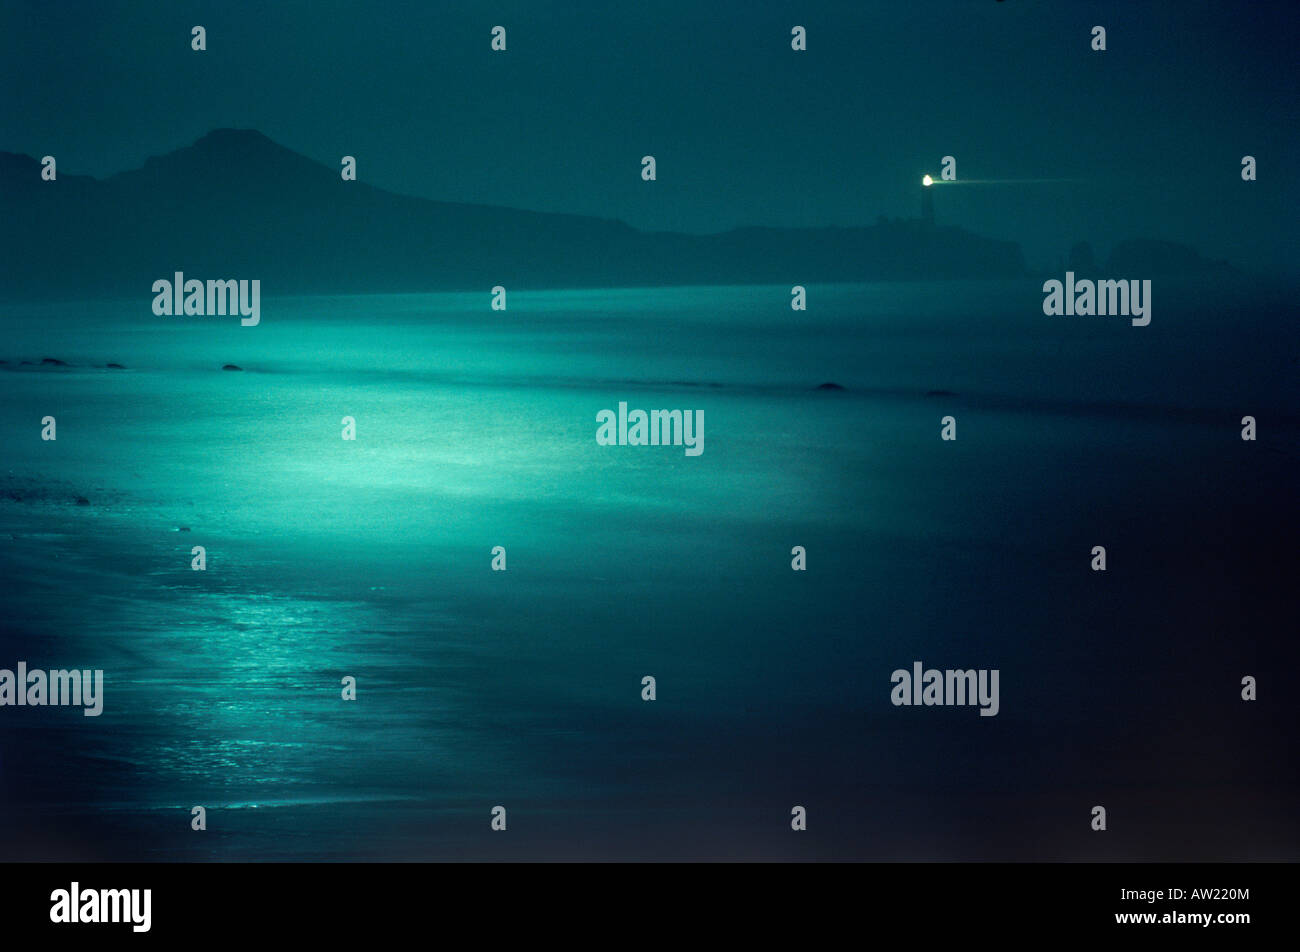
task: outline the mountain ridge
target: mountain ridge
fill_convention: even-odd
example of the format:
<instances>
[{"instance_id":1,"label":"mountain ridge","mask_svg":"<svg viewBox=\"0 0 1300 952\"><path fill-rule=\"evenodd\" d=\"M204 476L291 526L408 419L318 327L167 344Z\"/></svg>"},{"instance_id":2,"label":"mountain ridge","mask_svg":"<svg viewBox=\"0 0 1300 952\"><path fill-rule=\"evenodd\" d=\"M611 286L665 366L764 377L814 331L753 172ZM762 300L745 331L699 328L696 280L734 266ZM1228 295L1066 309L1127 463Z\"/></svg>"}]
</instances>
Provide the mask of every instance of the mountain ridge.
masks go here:
<instances>
[{"instance_id":1,"label":"mountain ridge","mask_svg":"<svg viewBox=\"0 0 1300 952\"><path fill-rule=\"evenodd\" d=\"M154 279L179 271L201 278L259 278L267 294L461 290L494 287L538 288L729 284L1017 276L1027 273L1018 244L981 237L957 227L898 220L859 227L793 228L746 226L706 235L640 231L620 220L406 196L368 184L342 180L339 171L284 147L256 130L224 128L207 133L195 142L103 179L60 173L53 183L41 180L39 161L19 153L0 152L0 186L10 225L0 233L0 298L39 298L146 292Z\"/></svg>"}]
</instances>

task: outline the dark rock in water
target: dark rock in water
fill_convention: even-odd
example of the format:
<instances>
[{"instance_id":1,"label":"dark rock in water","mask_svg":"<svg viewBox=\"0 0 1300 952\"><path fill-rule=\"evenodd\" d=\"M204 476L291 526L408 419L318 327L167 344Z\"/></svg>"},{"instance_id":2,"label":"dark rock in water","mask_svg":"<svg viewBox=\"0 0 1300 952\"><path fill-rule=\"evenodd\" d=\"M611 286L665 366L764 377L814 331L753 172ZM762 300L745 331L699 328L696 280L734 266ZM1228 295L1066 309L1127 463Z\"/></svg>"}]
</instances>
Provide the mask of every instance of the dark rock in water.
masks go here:
<instances>
[{"instance_id":1,"label":"dark rock in water","mask_svg":"<svg viewBox=\"0 0 1300 952\"><path fill-rule=\"evenodd\" d=\"M24 360L20 362L20 366L23 365L31 365L31 361Z\"/></svg>"},{"instance_id":2,"label":"dark rock in water","mask_svg":"<svg viewBox=\"0 0 1300 952\"><path fill-rule=\"evenodd\" d=\"M956 395L953 391L938 389L940 390L930 390L926 392L925 397L951 397Z\"/></svg>"},{"instance_id":3,"label":"dark rock in water","mask_svg":"<svg viewBox=\"0 0 1300 952\"><path fill-rule=\"evenodd\" d=\"M125 369L123 365L115 363L109 363L104 366L108 369Z\"/></svg>"},{"instance_id":4,"label":"dark rock in water","mask_svg":"<svg viewBox=\"0 0 1300 952\"><path fill-rule=\"evenodd\" d=\"M222 368L223 371L242 371L242 368L236 365L232 364L225 364Z\"/></svg>"},{"instance_id":5,"label":"dark rock in water","mask_svg":"<svg viewBox=\"0 0 1300 952\"><path fill-rule=\"evenodd\" d=\"M837 383L831 382L825 382L814 388L819 391L843 391L845 388Z\"/></svg>"},{"instance_id":6,"label":"dark rock in water","mask_svg":"<svg viewBox=\"0 0 1300 952\"><path fill-rule=\"evenodd\" d=\"M182 532L189 532L191 531L190 527L185 526L177 527L175 531Z\"/></svg>"},{"instance_id":7,"label":"dark rock in water","mask_svg":"<svg viewBox=\"0 0 1300 952\"><path fill-rule=\"evenodd\" d=\"M86 506L90 505L89 500L81 496L77 496L75 501L77 506Z\"/></svg>"},{"instance_id":8,"label":"dark rock in water","mask_svg":"<svg viewBox=\"0 0 1300 952\"><path fill-rule=\"evenodd\" d=\"M44 366L69 366L63 361L55 358L45 357L39 362Z\"/></svg>"}]
</instances>

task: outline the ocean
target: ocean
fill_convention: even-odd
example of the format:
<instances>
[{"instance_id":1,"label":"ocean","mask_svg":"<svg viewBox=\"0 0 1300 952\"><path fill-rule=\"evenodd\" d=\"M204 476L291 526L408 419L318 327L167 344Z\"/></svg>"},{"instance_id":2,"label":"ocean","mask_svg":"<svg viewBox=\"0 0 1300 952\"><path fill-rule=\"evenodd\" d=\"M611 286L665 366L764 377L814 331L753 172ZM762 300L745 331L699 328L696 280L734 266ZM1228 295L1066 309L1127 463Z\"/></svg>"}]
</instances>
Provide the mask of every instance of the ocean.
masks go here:
<instances>
[{"instance_id":1,"label":"ocean","mask_svg":"<svg viewBox=\"0 0 1300 952\"><path fill-rule=\"evenodd\" d=\"M789 286L508 291L508 310L492 311L488 292L285 298L263 289L261 324L242 328L237 317L156 317L147 290L133 300L1 304L0 667L103 669L103 714L90 718L74 707L0 707L0 860L1290 860L1300 858L1294 745L1299 316L1293 289L1226 276L1155 279L1149 327L1118 317L1045 317L1039 280L809 286L807 312L791 311ZM1001 670L1000 711L892 705L890 673L913 665ZM672 446L598 446L596 414L628 406L704 411L703 454ZM1089 828L1096 804L1111 817L1104 836ZM1245 675L1259 677L1259 701L1241 700ZM1107 547L1107 571L1090 570L1094 545ZM1258 439L1240 439L1244 415L1257 418ZM806 807L807 831L791 831L793 807ZM191 830L192 807L206 807L207 830ZM205 547L206 571L191 570L192 546ZM791 571L793 547L805 547L807 571ZM57 419L57 440L41 440L43 417ZM506 831L490 828L496 805L507 809ZM642 700L642 677L656 678L656 699ZM506 571L491 570L495 546L506 549ZM356 678L356 700L341 699L343 678Z\"/></svg>"}]
</instances>

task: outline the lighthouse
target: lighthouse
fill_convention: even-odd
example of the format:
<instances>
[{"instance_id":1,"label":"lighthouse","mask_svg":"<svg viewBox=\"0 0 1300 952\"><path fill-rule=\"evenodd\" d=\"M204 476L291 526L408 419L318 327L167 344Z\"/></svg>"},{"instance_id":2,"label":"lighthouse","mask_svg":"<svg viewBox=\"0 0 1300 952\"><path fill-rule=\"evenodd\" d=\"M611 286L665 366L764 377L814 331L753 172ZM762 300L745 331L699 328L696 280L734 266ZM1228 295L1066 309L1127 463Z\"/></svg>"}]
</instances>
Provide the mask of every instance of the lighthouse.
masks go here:
<instances>
[{"instance_id":1,"label":"lighthouse","mask_svg":"<svg viewBox=\"0 0 1300 952\"><path fill-rule=\"evenodd\" d=\"M932 188L933 184L933 179L928 174L923 177L922 182L923 189L922 196L922 219L924 224L928 226L934 226L935 222L933 196Z\"/></svg>"}]
</instances>

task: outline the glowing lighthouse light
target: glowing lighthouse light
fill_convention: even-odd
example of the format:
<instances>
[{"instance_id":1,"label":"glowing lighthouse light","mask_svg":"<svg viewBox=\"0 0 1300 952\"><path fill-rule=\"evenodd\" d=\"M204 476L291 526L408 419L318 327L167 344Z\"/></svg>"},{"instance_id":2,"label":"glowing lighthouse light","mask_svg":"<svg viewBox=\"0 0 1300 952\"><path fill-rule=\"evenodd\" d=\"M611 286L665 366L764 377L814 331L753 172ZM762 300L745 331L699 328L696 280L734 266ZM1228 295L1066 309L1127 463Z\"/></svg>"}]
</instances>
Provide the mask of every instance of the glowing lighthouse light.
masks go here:
<instances>
[{"instance_id":1,"label":"glowing lighthouse light","mask_svg":"<svg viewBox=\"0 0 1300 952\"><path fill-rule=\"evenodd\" d=\"M930 187L933 183L933 179L928 173L923 177L922 182L923 186Z\"/></svg>"}]
</instances>

